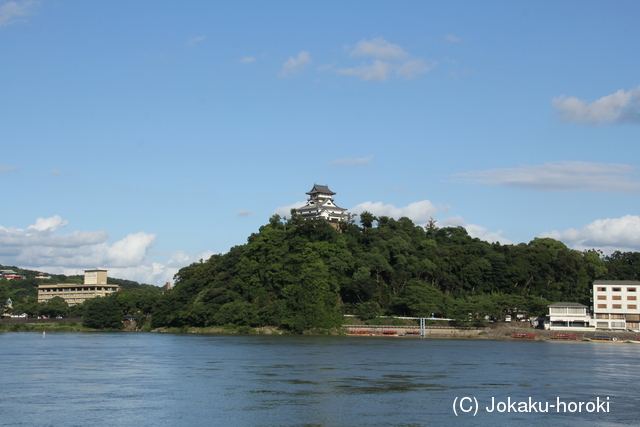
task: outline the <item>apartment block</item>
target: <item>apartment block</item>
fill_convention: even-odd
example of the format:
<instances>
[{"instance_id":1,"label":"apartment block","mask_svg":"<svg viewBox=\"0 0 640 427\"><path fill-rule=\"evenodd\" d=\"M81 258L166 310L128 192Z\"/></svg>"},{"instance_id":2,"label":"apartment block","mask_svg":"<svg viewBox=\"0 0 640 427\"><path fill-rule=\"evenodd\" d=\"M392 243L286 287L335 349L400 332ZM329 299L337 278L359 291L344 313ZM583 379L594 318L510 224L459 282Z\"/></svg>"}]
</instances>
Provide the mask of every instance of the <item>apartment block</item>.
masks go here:
<instances>
[{"instance_id":1,"label":"apartment block","mask_svg":"<svg viewBox=\"0 0 640 427\"><path fill-rule=\"evenodd\" d=\"M640 294L640 281L595 280L593 284L593 310L596 329L626 330L628 329L640 331L640 302L638 298Z\"/></svg>"}]
</instances>

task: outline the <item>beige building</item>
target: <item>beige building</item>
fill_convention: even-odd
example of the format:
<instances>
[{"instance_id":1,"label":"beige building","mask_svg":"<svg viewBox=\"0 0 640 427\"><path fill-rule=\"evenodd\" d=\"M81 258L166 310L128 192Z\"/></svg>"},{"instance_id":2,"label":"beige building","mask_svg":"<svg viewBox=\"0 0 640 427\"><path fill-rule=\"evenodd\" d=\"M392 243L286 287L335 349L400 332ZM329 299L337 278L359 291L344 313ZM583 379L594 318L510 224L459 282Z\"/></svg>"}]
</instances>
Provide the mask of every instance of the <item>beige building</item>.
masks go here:
<instances>
[{"instance_id":1,"label":"beige building","mask_svg":"<svg viewBox=\"0 0 640 427\"><path fill-rule=\"evenodd\" d=\"M38 284L38 303L46 302L50 299L57 296L62 298L67 302L69 306L80 304L86 300L100 296L105 296L117 291L118 287L115 285L107 285L107 270L93 269L95 270L85 270L84 279L84 284L71 283L63 284Z\"/></svg>"},{"instance_id":2,"label":"beige building","mask_svg":"<svg viewBox=\"0 0 640 427\"><path fill-rule=\"evenodd\" d=\"M638 300L640 292L640 281L595 280L593 284L593 310L597 329L605 329L622 330L629 329L638 331L640 328L640 305Z\"/></svg>"}]
</instances>

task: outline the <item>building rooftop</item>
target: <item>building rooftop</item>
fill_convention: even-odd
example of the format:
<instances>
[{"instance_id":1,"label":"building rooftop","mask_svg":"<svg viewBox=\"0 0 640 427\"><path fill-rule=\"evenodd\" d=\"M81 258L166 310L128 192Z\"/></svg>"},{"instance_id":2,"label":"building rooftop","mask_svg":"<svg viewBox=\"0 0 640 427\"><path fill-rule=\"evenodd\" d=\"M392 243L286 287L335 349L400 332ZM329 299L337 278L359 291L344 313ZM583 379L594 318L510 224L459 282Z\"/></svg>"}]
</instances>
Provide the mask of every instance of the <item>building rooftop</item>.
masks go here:
<instances>
[{"instance_id":1,"label":"building rooftop","mask_svg":"<svg viewBox=\"0 0 640 427\"><path fill-rule=\"evenodd\" d=\"M597 284L604 285L640 285L640 281L628 280L596 280L592 283L595 285Z\"/></svg>"},{"instance_id":2,"label":"building rooftop","mask_svg":"<svg viewBox=\"0 0 640 427\"><path fill-rule=\"evenodd\" d=\"M319 193L326 194L335 195L336 193L331 191L328 187L327 185L322 185L314 184L314 186L311 191L306 193L306 194L311 195Z\"/></svg>"},{"instance_id":3,"label":"building rooftop","mask_svg":"<svg viewBox=\"0 0 640 427\"><path fill-rule=\"evenodd\" d=\"M586 308L587 306L584 305L579 303L573 302L559 302L548 305L547 307L582 307Z\"/></svg>"}]
</instances>

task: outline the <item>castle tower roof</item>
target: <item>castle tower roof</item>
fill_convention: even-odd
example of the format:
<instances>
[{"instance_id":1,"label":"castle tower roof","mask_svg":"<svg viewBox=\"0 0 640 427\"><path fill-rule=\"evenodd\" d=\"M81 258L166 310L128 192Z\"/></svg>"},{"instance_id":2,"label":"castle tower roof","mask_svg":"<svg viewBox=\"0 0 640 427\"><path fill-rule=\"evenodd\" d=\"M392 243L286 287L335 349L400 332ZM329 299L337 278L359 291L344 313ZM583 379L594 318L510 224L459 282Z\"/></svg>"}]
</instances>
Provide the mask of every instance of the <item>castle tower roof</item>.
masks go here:
<instances>
[{"instance_id":1,"label":"castle tower roof","mask_svg":"<svg viewBox=\"0 0 640 427\"><path fill-rule=\"evenodd\" d=\"M331 191L328 187L327 185L322 185L314 184L314 186L311 191L310 191L305 194L311 195L319 193L333 195L337 194L336 193Z\"/></svg>"}]
</instances>

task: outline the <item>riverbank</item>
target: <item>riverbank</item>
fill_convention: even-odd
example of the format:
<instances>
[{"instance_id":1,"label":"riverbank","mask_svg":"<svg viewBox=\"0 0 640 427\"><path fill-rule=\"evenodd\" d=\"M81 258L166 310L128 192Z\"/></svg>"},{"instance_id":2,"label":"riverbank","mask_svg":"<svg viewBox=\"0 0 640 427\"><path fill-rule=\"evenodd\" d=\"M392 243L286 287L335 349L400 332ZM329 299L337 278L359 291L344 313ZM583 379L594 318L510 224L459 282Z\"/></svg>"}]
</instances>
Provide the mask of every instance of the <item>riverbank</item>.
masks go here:
<instances>
[{"instance_id":1,"label":"riverbank","mask_svg":"<svg viewBox=\"0 0 640 427\"><path fill-rule=\"evenodd\" d=\"M528 334L528 338L538 340L551 340L556 341L573 340L586 341L604 337L615 338L614 342L636 341L639 334L635 332L621 331L556 331L532 329L519 323L507 324L495 324L485 327L462 327L429 325L425 329L425 338L452 339L466 339L505 340L518 339L516 334ZM304 335L344 335L375 338L380 337L420 338L420 328L415 325L367 325L358 321L359 324L346 324L336 329L317 329L305 331ZM237 326L214 326L216 327L147 328L123 330L121 332L140 332L206 334L256 335L292 335L293 333L273 326L259 327ZM32 319L0 324L0 332L96 332L107 331L84 327L81 319L56 319L38 320ZM570 339L559 339L558 334L571 335Z\"/></svg>"}]
</instances>

